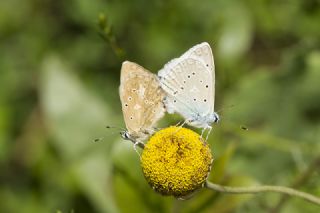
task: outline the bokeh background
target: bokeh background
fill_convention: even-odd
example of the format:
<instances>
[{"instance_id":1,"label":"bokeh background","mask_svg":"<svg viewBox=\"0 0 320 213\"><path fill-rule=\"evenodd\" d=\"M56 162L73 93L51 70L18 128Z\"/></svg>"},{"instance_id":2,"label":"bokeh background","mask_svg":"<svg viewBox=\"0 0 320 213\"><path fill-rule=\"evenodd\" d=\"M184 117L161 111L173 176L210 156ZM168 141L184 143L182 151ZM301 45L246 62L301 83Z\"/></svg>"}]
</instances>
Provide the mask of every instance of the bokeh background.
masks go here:
<instances>
[{"instance_id":1,"label":"bokeh background","mask_svg":"<svg viewBox=\"0 0 320 213\"><path fill-rule=\"evenodd\" d=\"M106 125L124 127L118 92L121 62L127 60L136 62L155 73L168 61L180 55L195 44L206 41L212 46L216 67L216 109L221 116L221 122L215 125L209 140L215 160L210 177L211 181L225 185L244 186L259 184L271 184L289 186L320 196L320 27L320 0L240 0L195 1L191 0L138 0L134 1L96 0L45 1L36 0L20 1L0 1L0 211L5 213L52 212L68 213L93 212L213 212L217 213L228 212L319 212L319 207L295 198L287 200L278 194L240 195L227 195L203 189L190 200L182 201L156 194L148 185L142 174L139 159L130 142L121 140L118 129L105 129ZM164 127L182 120L180 116L166 116L158 126ZM92 141L103 136L99 142Z\"/></svg>"}]
</instances>

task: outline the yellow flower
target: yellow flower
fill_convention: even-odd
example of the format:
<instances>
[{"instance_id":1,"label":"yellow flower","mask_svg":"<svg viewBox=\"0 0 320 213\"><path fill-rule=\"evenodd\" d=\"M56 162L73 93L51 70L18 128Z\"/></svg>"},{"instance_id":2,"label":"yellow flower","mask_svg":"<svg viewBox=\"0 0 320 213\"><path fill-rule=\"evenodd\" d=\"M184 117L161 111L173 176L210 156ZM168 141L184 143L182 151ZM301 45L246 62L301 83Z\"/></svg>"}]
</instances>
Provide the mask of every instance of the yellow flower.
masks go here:
<instances>
[{"instance_id":1,"label":"yellow flower","mask_svg":"<svg viewBox=\"0 0 320 213\"><path fill-rule=\"evenodd\" d=\"M176 197L183 197L200 188L204 185L211 167L213 159L209 145L203 141L200 135L191 130L181 127L172 126L159 131L153 135L145 146L141 156L141 163L143 172L146 179L154 190L164 195L172 195Z\"/></svg>"}]
</instances>

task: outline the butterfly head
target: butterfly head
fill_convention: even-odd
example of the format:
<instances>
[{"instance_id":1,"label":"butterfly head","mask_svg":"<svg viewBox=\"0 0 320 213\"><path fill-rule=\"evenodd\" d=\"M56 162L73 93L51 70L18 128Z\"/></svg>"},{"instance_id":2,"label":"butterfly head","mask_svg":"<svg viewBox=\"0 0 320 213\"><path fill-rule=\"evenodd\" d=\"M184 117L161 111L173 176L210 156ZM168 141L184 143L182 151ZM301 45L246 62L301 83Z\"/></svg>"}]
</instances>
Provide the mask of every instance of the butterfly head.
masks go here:
<instances>
[{"instance_id":1,"label":"butterfly head","mask_svg":"<svg viewBox=\"0 0 320 213\"><path fill-rule=\"evenodd\" d=\"M125 140L131 140L131 137L128 131L126 130L124 130L120 132L121 137Z\"/></svg>"},{"instance_id":2,"label":"butterfly head","mask_svg":"<svg viewBox=\"0 0 320 213\"><path fill-rule=\"evenodd\" d=\"M220 119L218 114L215 112L214 112L210 115L212 115L213 119L212 119L214 123L220 122L219 121Z\"/></svg>"},{"instance_id":3,"label":"butterfly head","mask_svg":"<svg viewBox=\"0 0 320 213\"><path fill-rule=\"evenodd\" d=\"M212 113L206 117L205 118L205 123L209 126L211 126L212 123L218 123L220 119L218 114L215 112Z\"/></svg>"}]
</instances>

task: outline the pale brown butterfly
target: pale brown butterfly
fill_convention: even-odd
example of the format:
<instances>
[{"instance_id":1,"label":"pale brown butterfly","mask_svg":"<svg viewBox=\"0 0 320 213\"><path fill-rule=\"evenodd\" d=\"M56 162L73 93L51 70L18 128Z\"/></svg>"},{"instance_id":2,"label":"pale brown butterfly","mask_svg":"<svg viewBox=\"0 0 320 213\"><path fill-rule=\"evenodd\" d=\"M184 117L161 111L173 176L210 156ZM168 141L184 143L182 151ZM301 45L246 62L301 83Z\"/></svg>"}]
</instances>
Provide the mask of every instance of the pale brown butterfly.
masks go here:
<instances>
[{"instance_id":1,"label":"pale brown butterfly","mask_svg":"<svg viewBox=\"0 0 320 213\"><path fill-rule=\"evenodd\" d=\"M122 139L131 140L136 145L146 139L153 133L156 122L163 117L165 110L163 102L165 95L164 91L161 88L157 76L136 63L125 61L122 65L119 91L124 119L127 130L121 132Z\"/></svg>"}]
</instances>

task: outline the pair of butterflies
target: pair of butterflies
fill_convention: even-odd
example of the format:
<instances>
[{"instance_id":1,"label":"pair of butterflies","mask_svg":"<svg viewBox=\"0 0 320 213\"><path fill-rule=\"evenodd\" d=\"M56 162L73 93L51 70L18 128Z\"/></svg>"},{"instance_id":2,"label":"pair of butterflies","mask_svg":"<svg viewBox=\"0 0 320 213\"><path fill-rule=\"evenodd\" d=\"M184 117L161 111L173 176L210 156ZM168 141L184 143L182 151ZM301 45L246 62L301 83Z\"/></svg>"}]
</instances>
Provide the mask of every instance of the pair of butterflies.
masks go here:
<instances>
[{"instance_id":1,"label":"pair of butterflies","mask_svg":"<svg viewBox=\"0 0 320 213\"><path fill-rule=\"evenodd\" d=\"M172 60L168 63L158 72L158 76L152 73L135 63L127 61L123 62L121 70L121 76L119 92L122 105L122 109L127 130L121 133L122 137L135 143L144 140L153 133L156 122L163 117L165 111L171 114L176 112L183 116L186 123L194 127L203 128L203 131L209 129L208 135L210 134L211 124L219 120L218 114L214 112L214 88L215 80L213 55L209 44L204 42L196 45L190 49L180 57Z\"/></svg>"}]
</instances>

